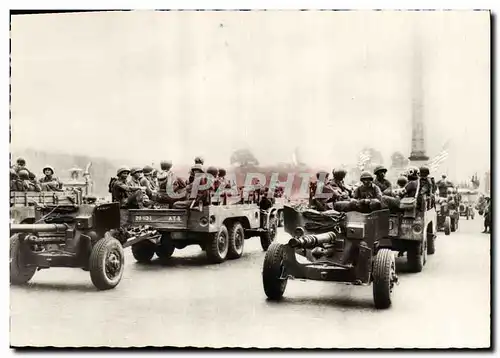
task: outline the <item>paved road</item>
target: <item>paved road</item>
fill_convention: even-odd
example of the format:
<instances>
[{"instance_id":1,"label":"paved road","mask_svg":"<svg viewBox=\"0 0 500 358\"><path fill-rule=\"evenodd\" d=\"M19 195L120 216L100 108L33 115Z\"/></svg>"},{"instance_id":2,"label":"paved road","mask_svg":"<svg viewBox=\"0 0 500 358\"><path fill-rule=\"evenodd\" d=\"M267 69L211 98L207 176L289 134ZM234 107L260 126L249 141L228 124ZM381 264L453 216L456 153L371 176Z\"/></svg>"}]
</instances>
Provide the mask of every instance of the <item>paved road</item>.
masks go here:
<instances>
[{"instance_id":1,"label":"paved road","mask_svg":"<svg viewBox=\"0 0 500 358\"><path fill-rule=\"evenodd\" d=\"M325 348L382 347L489 347L490 327L490 235L481 234L481 222L477 218L473 221L462 220L460 231L447 237L442 234L438 237L436 254L429 258L423 272L418 274L400 273L400 285L395 288L392 309L379 312L373 308L371 287L358 287L320 282L289 281L284 302L268 303L263 292L261 280L261 267L264 256L257 238L247 241L244 258L219 265L207 265L203 252L195 246L175 253L171 265L163 266L156 262L146 266L137 264L127 249L127 265L123 280L115 290L100 292L95 291L86 272L75 269L54 269L38 272L29 286L11 288L11 344L43 346L155 346L242 347L321 347ZM280 232L279 241L287 241L287 234ZM400 260L397 267L404 271L404 260Z\"/></svg>"}]
</instances>

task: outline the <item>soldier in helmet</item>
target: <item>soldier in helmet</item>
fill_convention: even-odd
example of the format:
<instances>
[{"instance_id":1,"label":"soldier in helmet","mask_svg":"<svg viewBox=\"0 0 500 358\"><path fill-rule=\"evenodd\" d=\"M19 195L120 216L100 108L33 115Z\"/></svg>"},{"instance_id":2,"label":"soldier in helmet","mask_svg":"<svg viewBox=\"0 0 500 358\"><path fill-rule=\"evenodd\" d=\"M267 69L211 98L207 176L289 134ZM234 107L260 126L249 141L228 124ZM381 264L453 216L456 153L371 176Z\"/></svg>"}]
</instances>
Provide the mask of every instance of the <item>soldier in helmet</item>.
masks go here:
<instances>
[{"instance_id":1,"label":"soldier in helmet","mask_svg":"<svg viewBox=\"0 0 500 358\"><path fill-rule=\"evenodd\" d=\"M42 171L45 176L39 180L43 191L62 191L63 184L62 183L55 175L54 168L48 165L44 167Z\"/></svg>"},{"instance_id":2,"label":"soldier in helmet","mask_svg":"<svg viewBox=\"0 0 500 358\"><path fill-rule=\"evenodd\" d=\"M140 170L142 170L142 175L138 174L139 178L138 177L139 185L139 186L143 187L145 191L147 196L152 200L155 200L155 191L153 185L151 176L152 174L153 168L150 166L146 166Z\"/></svg>"},{"instance_id":3,"label":"soldier in helmet","mask_svg":"<svg viewBox=\"0 0 500 358\"><path fill-rule=\"evenodd\" d=\"M330 184L335 190L336 200L347 200L351 197L352 193L349 189L345 184L344 180L347 174L347 170L341 168L332 170L333 178L330 182Z\"/></svg>"},{"instance_id":4,"label":"soldier in helmet","mask_svg":"<svg viewBox=\"0 0 500 358\"><path fill-rule=\"evenodd\" d=\"M315 209L319 211L325 211L333 208L333 202L334 188L330 185L329 180L329 173L324 171L316 172L316 181L310 183L309 190L309 198L310 206Z\"/></svg>"},{"instance_id":5,"label":"soldier in helmet","mask_svg":"<svg viewBox=\"0 0 500 358\"><path fill-rule=\"evenodd\" d=\"M443 173L442 175L442 179L437 182L437 187L439 192L439 196L442 197L446 198L447 196L447 189L454 186L453 185L452 182L447 179L447 175Z\"/></svg>"},{"instance_id":6,"label":"soldier in helmet","mask_svg":"<svg viewBox=\"0 0 500 358\"><path fill-rule=\"evenodd\" d=\"M167 192L167 185L169 181L170 178L170 182L173 176L173 172L171 170L172 166L172 162L168 160L164 160L160 162L160 167L161 169L157 176L158 178L158 182L159 190L163 192Z\"/></svg>"},{"instance_id":7,"label":"soldier in helmet","mask_svg":"<svg viewBox=\"0 0 500 358\"><path fill-rule=\"evenodd\" d=\"M426 203L426 207L429 208L433 206L433 204L431 200L433 195L432 191L433 189L433 185L431 180L429 177L430 171L428 167L426 166L422 166L419 170L420 177L419 190L419 195L423 198Z\"/></svg>"},{"instance_id":8,"label":"soldier in helmet","mask_svg":"<svg viewBox=\"0 0 500 358\"><path fill-rule=\"evenodd\" d=\"M204 165L204 158L200 156L196 156L198 157L195 157L194 161L195 165L198 164L202 166Z\"/></svg>"},{"instance_id":9,"label":"soldier in helmet","mask_svg":"<svg viewBox=\"0 0 500 358\"><path fill-rule=\"evenodd\" d=\"M29 185L30 191L35 191L40 192L42 189L38 179L37 179L35 174L31 172L29 172Z\"/></svg>"},{"instance_id":10,"label":"soldier in helmet","mask_svg":"<svg viewBox=\"0 0 500 358\"><path fill-rule=\"evenodd\" d=\"M408 183L408 178L404 176L400 176L397 180L397 184L398 186L397 188L393 190L393 195L397 197L401 197L403 195L404 191L405 188Z\"/></svg>"},{"instance_id":11,"label":"soldier in helmet","mask_svg":"<svg viewBox=\"0 0 500 358\"><path fill-rule=\"evenodd\" d=\"M12 166L12 169L17 173L21 170L27 170L29 173L29 171L26 167L26 162L24 158L20 157L16 160L16 164Z\"/></svg>"},{"instance_id":12,"label":"soldier in helmet","mask_svg":"<svg viewBox=\"0 0 500 358\"><path fill-rule=\"evenodd\" d=\"M112 193L112 201L120 203L120 207L126 209L132 209L143 208L143 194L140 186L130 185L130 181L128 180L131 170L127 167L122 167L117 170L117 178L112 185L111 191Z\"/></svg>"},{"instance_id":13,"label":"soldier in helmet","mask_svg":"<svg viewBox=\"0 0 500 358\"><path fill-rule=\"evenodd\" d=\"M29 189L29 171L25 169L20 169L14 176L12 172L11 174L11 190L14 191L28 191Z\"/></svg>"},{"instance_id":14,"label":"soldier in helmet","mask_svg":"<svg viewBox=\"0 0 500 358\"><path fill-rule=\"evenodd\" d=\"M384 195L391 195L392 185L390 181L385 178L385 177L387 173L387 169L382 165L380 165L376 167L375 166L374 173L376 177L373 183L380 188L380 189Z\"/></svg>"},{"instance_id":15,"label":"soldier in helmet","mask_svg":"<svg viewBox=\"0 0 500 358\"><path fill-rule=\"evenodd\" d=\"M381 208L382 198L382 193L379 187L373 183L374 179L370 172L365 171L361 173L360 178L362 185L356 188L353 194L353 198L358 200L358 210L362 212L371 211L376 210Z\"/></svg>"},{"instance_id":16,"label":"soldier in helmet","mask_svg":"<svg viewBox=\"0 0 500 358\"><path fill-rule=\"evenodd\" d=\"M410 167L407 171L407 176L408 182L400 196L403 197L412 197L416 198L418 193L417 193L419 186L419 169L416 167Z\"/></svg>"},{"instance_id":17,"label":"soldier in helmet","mask_svg":"<svg viewBox=\"0 0 500 358\"><path fill-rule=\"evenodd\" d=\"M197 181L194 179L199 176L204 174L205 172L201 164L195 164L191 169L190 173L191 173L186 186L184 190L185 194L185 200L178 201L173 204L173 208L184 208L193 206L199 204L203 203L207 203L209 198L208 195L209 191L206 189L201 189L200 186L206 187L207 181L207 177L202 177Z\"/></svg>"}]
</instances>

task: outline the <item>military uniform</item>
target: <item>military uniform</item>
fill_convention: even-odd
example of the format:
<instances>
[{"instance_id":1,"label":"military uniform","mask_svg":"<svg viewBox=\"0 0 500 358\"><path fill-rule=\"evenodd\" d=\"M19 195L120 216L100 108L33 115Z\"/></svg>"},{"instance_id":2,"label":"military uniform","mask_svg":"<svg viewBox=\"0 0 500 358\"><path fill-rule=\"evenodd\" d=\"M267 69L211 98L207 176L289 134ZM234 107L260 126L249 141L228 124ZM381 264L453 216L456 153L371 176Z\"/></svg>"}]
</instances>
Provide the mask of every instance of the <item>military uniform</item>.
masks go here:
<instances>
[{"instance_id":1,"label":"military uniform","mask_svg":"<svg viewBox=\"0 0 500 358\"><path fill-rule=\"evenodd\" d=\"M380 188L376 185L372 184L373 185L367 186L363 185L358 187L354 192L353 197L354 198L359 200L360 199L376 199L381 201L382 199L382 192Z\"/></svg>"},{"instance_id":2,"label":"military uniform","mask_svg":"<svg viewBox=\"0 0 500 358\"><path fill-rule=\"evenodd\" d=\"M51 166L47 166L43 168L43 172L44 174L46 170L50 170L52 173L51 175L46 175L42 178L40 179L40 183L42 190L47 191L62 191L63 185L61 181L53 174L55 174L54 170Z\"/></svg>"}]
</instances>

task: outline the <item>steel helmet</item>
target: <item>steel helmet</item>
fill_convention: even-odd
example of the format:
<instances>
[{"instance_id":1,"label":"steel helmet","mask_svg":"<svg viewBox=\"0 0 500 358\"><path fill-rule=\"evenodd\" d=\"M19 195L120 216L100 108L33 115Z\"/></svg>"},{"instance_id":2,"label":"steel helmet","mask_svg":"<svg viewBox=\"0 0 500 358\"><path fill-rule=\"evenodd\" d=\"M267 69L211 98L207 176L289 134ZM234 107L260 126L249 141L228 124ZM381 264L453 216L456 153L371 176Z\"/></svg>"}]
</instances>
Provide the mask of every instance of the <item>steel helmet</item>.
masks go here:
<instances>
[{"instance_id":1,"label":"steel helmet","mask_svg":"<svg viewBox=\"0 0 500 358\"><path fill-rule=\"evenodd\" d=\"M376 166L374 170L374 171L375 176L378 172L383 171L387 172L387 168L382 165L377 165L379 166Z\"/></svg>"},{"instance_id":2,"label":"steel helmet","mask_svg":"<svg viewBox=\"0 0 500 358\"><path fill-rule=\"evenodd\" d=\"M43 168L42 172L44 172L48 169L51 170L52 174L53 174L55 173L53 167L48 165L47 165Z\"/></svg>"},{"instance_id":3,"label":"steel helmet","mask_svg":"<svg viewBox=\"0 0 500 358\"><path fill-rule=\"evenodd\" d=\"M430 169L426 166L421 166L419 170L420 174L420 176L427 177L430 173Z\"/></svg>"},{"instance_id":4,"label":"steel helmet","mask_svg":"<svg viewBox=\"0 0 500 358\"><path fill-rule=\"evenodd\" d=\"M223 168L219 168L218 173L219 176L225 176L226 174L226 170Z\"/></svg>"},{"instance_id":5,"label":"steel helmet","mask_svg":"<svg viewBox=\"0 0 500 358\"><path fill-rule=\"evenodd\" d=\"M204 170L201 164L198 163L196 164L195 165L191 167L191 172L196 173L194 172L199 172L204 173Z\"/></svg>"},{"instance_id":6,"label":"steel helmet","mask_svg":"<svg viewBox=\"0 0 500 358\"><path fill-rule=\"evenodd\" d=\"M218 175L218 170L217 168L213 166L209 166L207 169L207 173L210 174L215 177L216 176Z\"/></svg>"},{"instance_id":7,"label":"steel helmet","mask_svg":"<svg viewBox=\"0 0 500 358\"><path fill-rule=\"evenodd\" d=\"M366 180L373 180L373 177L371 173L367 171L365 171L361 173L360 178L361 181Z\"/></svg>"},{"instance_id":8,"label":"steel helmet","mask_svg":"<svg viewBox=\"0 0 500 358\"><path fill-rule=\"evenodd\" d=\"M407 176L410 177L418 177L419 175L419 169L416 167L410 167L407 171Z\"/></svg>"},{"instance_id":9,"label":"steel helmet","mask_svg":"<svg viewBox=\"0 0 500 358\"><path fill-rule=\"evenodd\" d=\"M172 162L169 160L164 160L160 162L160 166L162 170L167 170L171 168L172 166Z\"/></svg>"},{"instance_id":10,"label":"steel helmet","mask_svg":"<svg viewBox=\"0 0 500 358\"><path fill-rule=\"evenodd\" d=\"M27 170L23 169L21 170L20 170L18 174L20 179L24 180L28 180L29 178L29 172Z\"/></svg>"},{"instance_id":11,"label":"steel helmet","mask_svg":"<svg viewBox=\"0 0 500 358\"><path fill-rule=\"evenodd\" d=\"M16 161L17 164L20 165L25 165L26 163L25 159L21 157L19 157Z\"/></svg>"},{"instance_id":12,"label":"steel helmet","mask_svg":"<svg viewBox=\"0 0 500 358\"><path fill-rule=\"evenodd\" d=\"M332 173L334 178L339 180L343 180L347 174L347 171L345 169L341 168L337 169L333 169Z\"/></svg>"},{"instance_id":13,"label":"steel helmet","mask_svg":"<svg viewBox=\"0 0 500 358\"><path fill-rule=\"evenodd\" d=\"M150 166L148 165L143 168L143 172L146 174L152 173L153 172L153 168Z\"/></svg>"},{"instance_id":14,"label":"steel helmet","mask_svg":"<svg viewBox=\"0 0 500 358\"><path fill-rule=\"evenodd\" d=\"M125 166L121 167L117 170L117 176L121 175L120 174L125 172L130 173L130 168L129 168Z\"/></svg>"},{"instance_id":15,"label":"steel helmet","mask_svg":"<svg viewBox=\"0 0 500 358\"><path fill-rule=\"evenodd\" d=\"M130 171L130 174L133 175L140 172L143 172L143 169L140 167L132 167Z\"/></svg>"},{"instance_id":16,"label":"steel helmet","mask_svg":"<svg viewBox=\"0 0 500 358\"><path fill-rule=\"evenodd\" d=\"M199 164L202 165L204 164L204 160L203 157L199 156L196 156L194 160L195 164Z\"/></svg>"},{"instance_id":17,"label":"steel helmet","mask_svg":"<svg viewBox=\"0 0 500 358\"><path fill-rule=\"evenodd\" d=\"M406 177L402 176L400 176L397 180L397 184L400 186L404 186L408 183L408 179Z\"/></svg>"}]
</instances>

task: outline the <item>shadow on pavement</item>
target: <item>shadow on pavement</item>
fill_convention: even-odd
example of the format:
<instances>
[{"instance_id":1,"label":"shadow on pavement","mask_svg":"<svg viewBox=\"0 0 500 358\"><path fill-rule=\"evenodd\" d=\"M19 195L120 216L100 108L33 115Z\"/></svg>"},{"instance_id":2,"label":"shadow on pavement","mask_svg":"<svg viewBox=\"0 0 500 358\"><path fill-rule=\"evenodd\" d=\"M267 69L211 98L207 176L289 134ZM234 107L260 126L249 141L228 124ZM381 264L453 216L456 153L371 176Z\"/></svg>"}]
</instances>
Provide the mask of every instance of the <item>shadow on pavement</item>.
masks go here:
<instances>
[{"instance_id":1,"label":"shadow on pavement","mask_svg":"<svg viewBox=\"0 0 500 358\"><path fill-rule=\"evenodd\" d=\"M63 283L51 283L37 282L33 282L25 285L20 286L16 286L16 289L26 289L32 291L32 290L39 291L66 291L89 292L101 292L90 283L71 283L67 282Z\"/></svg>"},{"instance_id":2,"label":"shadow on pavement","mask_svg":"<svg viewBox=\"0 0 500 358\"><path fill-rule=\"evenodd\" d=\"M277 302L266 299L266 303L270 306L276 305L276 306L280 305L285 306L289 305L302 306L325 306L338 307L350 309L355 310L366 309L370 310L377 311L374 306L373 300L359 299L354 299L347 297L337 297L333 296L331 297L301 297L297 298L291 297L285 297L281 300Z\"/></svg>"}]
</instances>

